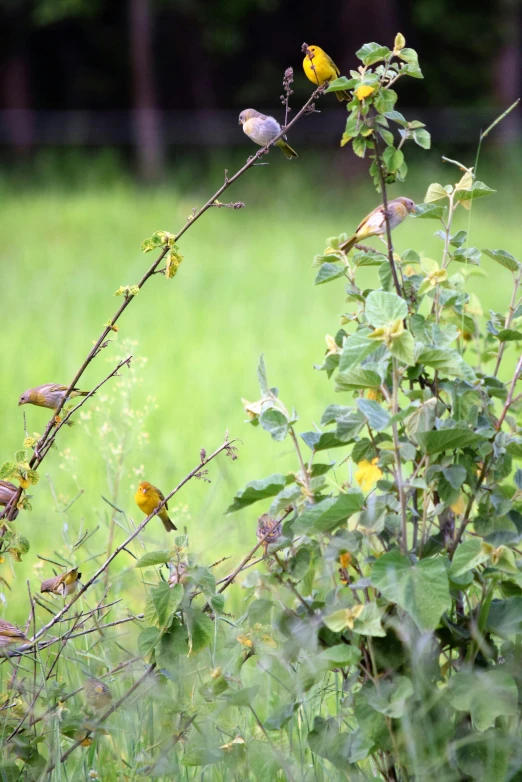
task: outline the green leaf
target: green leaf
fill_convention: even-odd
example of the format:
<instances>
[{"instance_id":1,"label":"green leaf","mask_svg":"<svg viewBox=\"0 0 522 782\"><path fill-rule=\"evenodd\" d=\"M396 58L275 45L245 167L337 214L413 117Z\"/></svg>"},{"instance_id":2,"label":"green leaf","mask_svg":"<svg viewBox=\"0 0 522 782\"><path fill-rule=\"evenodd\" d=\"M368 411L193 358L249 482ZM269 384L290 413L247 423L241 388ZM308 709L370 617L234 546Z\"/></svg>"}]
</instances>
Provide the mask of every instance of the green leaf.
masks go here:
<instances>
[{"instance_id":1,"label":"green leaf","mask_svg":"<svg viewBox=\"0 0 522 782\"><path fill-rule=\"evenodd\" d=\"M336 79L330 82L327 87L325 91L327 94L328 92L345 91L351 89L357 83L355 79L349 79L345 76L341 76Z\"/></svg>"},{"instance_id":2,"label":"green leaf","mask_svg":"<svg viewBox=\"0 0 522 782\"><path fill-rule=\"evenodd\" d=\"M358 390L364 388L379 388L382 382L382 378L378 372L360 367L352 367L348 372L339 372L336 377L335 382L335 391Z\"/></svg>"},{"instance_id":3,"label":"green leaf","mask_svg":"<svg viewBox=\"0 0 522 782\"><path fill-rule=\"evenodd\" d=\"M315 431L306 432L300 433L300 436L309 448L314 452L326 450L344 445L344 442L338 439L335 433L329 432L320 433Z\"/></svg>"},{"instance_id":4,"label":"green leaf","mask_svg":"<svg viewBox=\"0 0 522 782\"><path fill-rule=\"evenodd\" d=\"M365 44L356 52L356 56L362 61L364 65L368 66L385 59L390 56L391 52L389 48L385 46L382 46L374 42Z\"/></svg>"},{"instance_id":5,"label":"green leaf","mask_svg":"<svg viewBox=\"0 0 522 782\"><path fill-rule=\"evenodd\" d=\"M486 630L493 633L502 638L508 639L522 633L522 596L517 595L504 600L494 599L491 603L487 619Z\"/></svg>"},{"instance_id":6,"label":"green leaf","mask_svg":"<svg viewBox=\"0 0 522 782\"><path fill-rule=\"evenodd\" d=\"M425 128L421 128L413 131L413 138L415 142L419 146L424 149L430 149L431 145L431 135Z\"/></svg>"},{"instance_id":7,"label":"green leaf","mask_svg":"<svg viewBox=\"0 0 522 782\"><path fill-rule=\"evenodd\" d=\"M259 689L259 686L253 686L233 691L228 691L223 697L230 703L235 706L242 706L249 707L252 703Z\"/></svg>"},{"instance_id":8,"label":"green leaf","mask_svg":"<svg viewBox=\"0 0 522 782\"><path fill-rule=\"evenodd\" d=\"M371 329L363 328L346 337L344 341L339 363L339 372L345 372L353 366L359 364L379 347L378 341L369 339L368 336L371 333Z\"/></svg>"},{"instance_id":9,"label":"green leaf","mask_svg":"<svg viewBox=\"0 0 522 782\"><path fill-rule=\"evenodd\" d=\"M463 358L457 350L448 348L443 349L431 348L424 348L418 356L417 362L431 367L448 376L459 377L470 383L474 383L477 379L473 370Z\"/></svg>"},{"instance_id":10,"label":"green leaf","mask_svg":"<svg viewBox=\"0 0 522 782\"><path fill-rule=\"evenodd\" d=\"M188 634L187 627L176 622L169 632L164 633L161 638L155 649L155 658L159 669L166 669L175 673L179 667L179 657L188 655Z\"/></svg>"},{"instance_id":11,"label":"green leaf","mask_svg":"<svg viewBox=\"0 0 522 782\"><path fill-rule=\"evenodd\" d=\"M425 203L432 203L441 199L448 198L448 194L444 187L438 183L432 183L429 187L424 200Z\"/></svg>"},{"instance_id":12,"label":"green leaf","mask_svg":"<svg viewBox=\"0 0 522 782\"><path fill-rule=\"evenodd\" d=\"M18 471L16 463L10 462L4 462L0 469L0 480L6 480L16 475Z\"/></svg>"},{"instance_id":13,"label":"green leaf","mask_svg":"<svg viewBox=\"0 0 522 782\"><path fill-rule=\"evenodd\" d=\"M359 433L365 424L365 417L361 412L353 411L347 415L339 418L336 425L335 435L338 441L342 443L347 443L352 441Z\"/></svg>"},{"instance_id":14,"label":"green leaf","mask_svg":"<svg viewBox=\"0 0 522 782\"><path fill-rule=\"evenodd\" d=\"M226 512L227 514L235 512L263 499L275 496L287 485L288 481L287 477L282 474L273 474L264 479L248 482L243 489L239 490L235 496L233 502L228 508Z\"/></svg>"},{"instance_id":15,"label":"green leaf","mask_svg":"<svg viewBox=\"0 0 522 782\"><path fill-rule=\"evenodd\" d=\"M480 181L475 181L470 189L457 189L454 194L454 201L458 202L475 200L477 198L488 196L496 192Z\"/></svg>"},{"instance_id":16,"label":"green leaf","mask_svg":"<svg viewBox=\"0 0 522 782\"><path fill-rule=\"evenodd\" d=\"M406 301L394 293L388 293L381 291L372 291L368 296L366 300L365 313L369 323L376 327L384 326L406 317L408 313L408 307Z\"/></svg>"},{"instance_id":17,"label":"green leaf","mask_svg":"<svg viewBox=\"0 0 522 782\"><path fill-rule=\"evenodd\" d=\"M403 115L399 111L393 110L385 113L386 118L404 127L408 125L407 121Z\"/></svg>"},{"instance_id":18,"label":"green leaf","mask_svg":"<svg viewBox=\"0 0 522 782\"><path fill-rule=\"evenodd\" d=\"M421 631L436 629L442 614L451 604L447 572L442 558L420 560L414 567L409 558L401 555L396 549L379 558L373 565L371 573L371 581L373 586L380 590L384 597L404 609L413 619Z\"/></svg>"},{"instance_id":19,"label":"green leaf","mask_svg":"<svg viewBox=\"0 0 522 782\"><path fill-rule=\"evenodd\" d=\"M325 283L338 278L344 276L345 272L345 268L342 264L326 262L322 264L322 265L314 281L314 285L324 284Z\"/></svg>"},{"instance_id":20,"label":"green leaf","mask_svg":"<svg viewBox=\"0 0 522 782\"><path fill-rule=\"evenodd\" d=\"M224 751L218 748L212 748L205 746L200 747L192 747L185 752L181 760L182 766L193 767L206 766L218 763L224 760L226 756Z\"/></svg>"},{"instance_id":21,"label":"green leaf","mask_svg":"<svg viewBox=\"0 0 522 782\"><path fill-rule=\"evenodd\" d=\"M262 353L259 358L257 370L257 376L260 389L260 392L263 397L268 395L270 390L268 382L267 377L264 359L264 355Z\"/></svg>"},{"instance_id":22,"label":"green leaf","mask_svg":"<svg viewBox=\"0 0 522 782\"><path fill-rule=\"evenodd\" d=\"M456 710L470 713L473 725L478 731L482 732L495 725L496 717L505 716L513 716L517 714L518 692L515 682L511 676L497 667L491 670L470 672L462 671L451 677L448 688L448 697L451 704Z\"/></svg>"},{"instance_id":23,"label":"green leaf","mask_svg":"<svg viewBox=\"0 0 522 782\"><path fill-rule=\"evenodd\" d=\"M433 219L440 219L444 217L446 207L442 205L438 205L434 203L426 203L422 204L416 204L415 211L411 216L418 219L422 219L426 218Z\"/></svg>"},{"instance_id":24,"label":"green leaf","mask_svg":"<svg viewBox=\"0 0 522 782\"><path fill-rule=\"evenodd\" d=\"M371 266L380 266L382 263L387 257L384 253L368 249L368 251L360 251L355 254L352 259L353 263L358 267Z\"/></svg>"},{"instance_id":25,"label":"green leaf","mask_svg":"<svg viewBox=\"0 0 522 782\"><path fill-rule=\"evenodd\" d=\"M320 425L323 426L336 422L340 418L346 417L355 411L352 407L341 405L331 404L326 407L323 413L320 421Z\"/></svg>"},{"instance_id":26,"label":"green leaf","mask_svg":"<svg viewBox=\"0 0 522 782\"><path fill-rule=\"evenodd\" d=\"M416 362L414 357L415 345L414 339L412 335L409 331L404 331L401 335L392 340L389 346L390 353L396 358L402 362L410 366L414 366Z\"/></svg>"},{"instance_id":27,"label":"green leaf","mask_svg":"<svg viewBox=\"0 0 522 782\"><path fill-rule=\"evenodd\" d=\"M283 413L277 409L271 408L262 413L259 418L259 423L261 424L262 428L269 432L273 440L278 441L283 441L288 433L289 425L289 421Z\"/></svg>"},{"instance_id":28,"label":"green leaf","mask_svg":"<svg viewBox=\"0 0 522 782\"><path fill-rule=\"evenodd\" d=\"M450 485L455 489L459 489L466 478L466 469L461 465L455 464L443 469L444 476Z\"/></svg>"},{"instance_id":29,"label":"green leaf","mask_svg":"<svg viewBox=\"0 0 522 782\"><path fill-rule=\"evenodd\" d=\"M463 542L456 548L449 572L450 579L456 578L468 571L488 560L490 555L483 548L481 539L477 538L472 538Z\"/></svg>"},{"instance_id":30,"label":"green leaf","mask_svg":"<svg viewBox=\"0 0 522 782\"><path fill-rule=\"evenodd\" d=\"M356 665L359 661L362 655L361 651L356 646L340 643L342 644L335 645L324 650L318 656L319 661L326 660L330 668L337 667L347 667Z\"/></svg>"},{"instance_id":31,"label":"green leaf","mask_svg":"<svg viewBox=\"0 0 522 782\"><path fill-rule=\"evenodd\" d=\"M189 654L197 653L203 649L211 643L214 635L214 623L206 613L196 609L191 609L184 611L184 615L188 632L189 644Z\"/></svg>"},{"instance_id":32,"label":"green leaf","mask_svg":"<svg viewBox=\"0 0 522 782\"><path fill-rule=\"evenodd\" d=\"M171 620L172 616L179 606L183 596L183 585L177 584L171 588L167 583L162 581L156 587L151 590L151 598L157 614L159 624L162 626L166 624L167 620Z\"/></svg>"},{"instance_id":33,"label":"green leaf","mask_svg":"<svg viewBox=\"0 0 522 782\"><path fill-rule=\"evenodd\" d=\"M384 114L389 119L391 114L396 114L402 117L398 112L394 112L393 109L398 97L397 93L392 89L380 88L373 100L373 104L375 108L380 114Z\"/></svg>"},{"instance_id":34,"label":"green leaf","mask_svg":"<svg viewBox=\"0 0 522 782\"><path fill-rule=\"evenodd\" d=\"M414 693L412 682L409 678L400 675L391 681L384 680L380 682L379 689L375 688L370 693L368 697L368 702L373 709L388 717L395 718L399 718L403 717L407 710L406 702Z\"/></svg>"},{"instance_id":35,"label":"green leaf","mask_svg":"<svg viewBox=\"0 0 522 782\"><path fill-rule=\"evenodd\" d=\"M499 249L495 250L491 249L483 249L484 253L501 265L513 272L517 272L520 268L521 264L511 254L504 250Z\"/></svg>"},{"instance_id":36,"label":"green leaf","mask_svg":"<svg viewBox=\"0 0 522 782\"><path fill-rule=\"evenodd\" d=\"M135 568L141 568L154 566L164 564L170 561L173 553L169 550L159 550L157 551L149 552L143 555L135 564Z\"/></svg>"},{"instance_id":37,"label":"green leaf","mask_svg":"<svg viewBox=\"0 0 522 782\"><path fill-rule=\"evenodd\" d=\"M386 167L389 173L395 173L400 167L404 162L404 155L401 150L396 149L392 146L387 146L383 153L383 159Z\"/></svg>"},{"instance_id":38,"label":"green leaf","mask_svg":"<svg viewBox=\"0 0 522 782\"><path fill-rule=\"evenodd\" d=\"M522 333L518 331L510 329L503 329L496 335L495 335L497 339L501 342L518 341L522 339Z\"/></svg>"},{"instance_id":39,"label":"green leaf","mask_svg":"<svg viewBox=\"0 0 522 782\"><path fill-rule=\"evenodd\" d=\"M413 49L408 47L404 47L396 54L400 59L411 65L418 66L418 56L417 52Z\"/></svg>"},{"instance_id":40,"label":"green leaf","mask_svg":"<svg viewBox=\"0 0 522 782\"><path fill-rule=\"evenodd\" d=\"M478 444L484 440L482 436L470 430L461 428L452 428L426 432L417 432L416 439L423 451L428 455L432 455L449 450L461 449L469 446Z\"/></svg>"},{"instance_id":41,"label":"green leaf","mask_svg":"<svg viewBox=\"0 0 522 782\"><path fill-rule=\"evenodd\" d=\"M138 651L141 656L145 657L151 652L159 641L161 636L161 631L155 627L148 627L139 634L138 639Z\"/></svg>"},{"instance_id":42,"label":"green leaf","mask_svg":"<svg viewBox=\"0 0 522 782\"><path fill-rule=\"evenodd\" d=\"M377 432L382 431L388 427L390 423L390 415L379 403L373 400L358 398L357 403L359 409L367 419L372 429Z\"/></svg>"},{"instance_id":43,"label":"green leaf","mask_svg":"<svg viewBox=\"0 0 522 782\"><path fill-rule=\"evenodd\" d=\"M314 534L329 531L342 524L352 515L361 510L364 504L364 495L358 491L351 491L335 497L325 499L308 508L303 512L294 525L294 531L309 534Z\"/></svg>"},{"instance_id":44,"label":"green leaf","mask_svg":"<svg viewBox=\"0 0 522 782\"><path fill-rule=\"evenodd\" d=\"M354 623L353 632L361 635L365 635L373 637L385 637L386 633L381 622L381 613L379 608L375 602L365 603L362 613L355 619Z\"/></svg>"}]
</instances>

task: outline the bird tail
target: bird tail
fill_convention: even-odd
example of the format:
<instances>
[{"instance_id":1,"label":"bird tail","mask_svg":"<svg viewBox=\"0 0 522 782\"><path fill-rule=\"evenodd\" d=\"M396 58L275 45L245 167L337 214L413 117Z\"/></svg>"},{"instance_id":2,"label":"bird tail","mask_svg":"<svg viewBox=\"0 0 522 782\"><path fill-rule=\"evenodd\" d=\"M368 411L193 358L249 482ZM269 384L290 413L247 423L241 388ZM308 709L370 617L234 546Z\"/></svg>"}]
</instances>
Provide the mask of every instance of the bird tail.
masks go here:
<instances>
[{"instance_id":1,"label":"bird tail","mask_svg":"<svg viewBox=\"0 0 522 782\"><path fill-rule=\"evenodd\" d=\"M75 396L86 396L91 392L87 391L81 391L81 390L77 388L73 388L71 394L71 396L73 392Z\"/></svg>"},{"instance_id":2,"label":"bird tail","mask_svg":"<svg viewBox=\"0 0 522 782\"><path fill-rule=\"evenodd\" d=\"M355 234L338 246L340 250L347 254L351 250L358 240L358 235Z\"/></svg>"},{"instance_id":3,"label":"bird tail","mask_svg":"<svg viewBox=\"0 0 522 782\"><path fill-rule=\"evenodd\" d=\"M161 518L161 520L164 526L166 532L175 531L177 530L177 528L173 523L168 516L164 516L166 517Z\"/></svg>"},{"instance_id":4,"label":"bird tail","mask_svg":"<svg viewBox=\"0 0 522 782\"><path fill-rule=\"evenodd\" d=\"M348 102L352 99L348 92L344 91L336 91L336 96L339 102Z\"/></svg>"},{"instance_id":5,"label":"bird tail","mask_svg":"<svg viewBox=\"0 0 522 782\"><path fill-rule=\"evenodd\" d=\"M296 152L289 146L287 142L280 138L275 144L282 150L285 155L287 159L297 158L298 156Z\"/></svg>"}]
</instances>

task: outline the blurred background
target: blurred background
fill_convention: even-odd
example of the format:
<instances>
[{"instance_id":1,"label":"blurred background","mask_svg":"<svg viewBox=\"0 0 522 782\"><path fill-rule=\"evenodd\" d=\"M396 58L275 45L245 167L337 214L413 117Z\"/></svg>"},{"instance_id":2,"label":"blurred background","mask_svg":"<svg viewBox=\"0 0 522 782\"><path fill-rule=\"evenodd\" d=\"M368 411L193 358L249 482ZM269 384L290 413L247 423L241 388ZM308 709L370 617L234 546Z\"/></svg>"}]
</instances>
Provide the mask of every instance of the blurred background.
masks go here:
<instances>
[{"instance_id":1,"label":"blurred background","mask_svg":"<svg viewBox=\"0 0 522 782\"><path fill-rule=\"evenodd\" d=\"M321 45L345 73L359 64L354 52L370 40L391 46L398 30L418 52L425 80L400 80L398 108L410 119L423 119L434 138L431 151L405 146L410 171L406 185L394 185L389 192L422 200L430 181L454 182L459 172L441 161L442 153L474 165L480 131L521 95L522 72L520 0L355 0L335 0L320 10L316 3L281 0L0 0L0 246L4 355L0 393L0 462L12 458L27 432L42 432L48 417L44 409L16 407L21 391L43 382L68 383L120 300L112 296L118 286L136 283L151 260L139 251L141 241L158 229L176 232L222 183L225 169L231 174L255 150L236 123L239 111L250 106L284 117L280 98L284 69L294 67L294 112L312 90L301 69L301 43ZM245 202L243 210L211 209L180 243L185 259L174 281L155 276L129 309L111 343L82 379L85 388L96 384L124 354L135 354L134 374L104 389L86 416L61 436L58 449L45 461L40 484L33 492L33 513L21 514L16 524L33 546L17 572L37 583L53 573L34 556L59 554L77 563L105 551L111 525L117 537L142 518L132 502L136 484L143 477L168 492L197 462L200 449L218 447L226 430L241 440L237 462L222 459L209 469L212 483L192 482L180 496L178 526L188 528L192 550L209 562L252 546L260 506L229 517L223 515L236 490L249 480L297 467L290 447L245 424L241 398L257 400L256 363L263 351L271 384L280 387L282 399L300 413L299 432L314 429L326 404L343 401L313 365L322 363L325 334L335 334L345 306L342 281L314 289L313 255L323 252L325 238L351 229L379 201L367 173L368 163L339 145L347 111L330 94L292 129L290 139L300 158L289 163L277 149L227 191L226 200ZM518 108L483 142L478 176L498 193L458 216L456 228L470 230L470 245L502 248L521 258L522 234L520 227L521 115ZM511 274L486 260L469 284L485 309L505 310L510 298ZM395 233L398 251L412 247L440 260L442 245L433 222L409 220ZM160 522L150 526L136 548L168 545ZM98 530L81 551L73 552L72 544L84 530ZM349 478L349 464L335 475L338 482ZM2 566L8 582L13 578L9 559ZM101 497L108 499L125 513L116 513Z\"/></svg>"}]
</instances>

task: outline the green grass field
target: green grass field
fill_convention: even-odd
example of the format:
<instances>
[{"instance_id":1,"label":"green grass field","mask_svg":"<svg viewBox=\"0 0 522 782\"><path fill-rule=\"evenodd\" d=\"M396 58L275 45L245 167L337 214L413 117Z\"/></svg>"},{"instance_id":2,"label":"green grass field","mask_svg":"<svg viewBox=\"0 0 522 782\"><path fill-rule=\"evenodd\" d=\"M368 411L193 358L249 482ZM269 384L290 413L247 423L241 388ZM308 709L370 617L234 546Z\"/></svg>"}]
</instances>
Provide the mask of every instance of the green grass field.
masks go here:
<instances>
[{"instance_id":1,"label":"green grass field","mask_svg":"<svg viewBox=\"0 0 522 782\"><path fill-rule=\"evenodd\" d=\"M191 549L207 563L231 554L232 559L217 570L221 575L254 542L257 508L228 517L223 514L235 491L247 481L293 467L293 456L264 433L245 424L241 398L257 399L256 363L263 351L271 383L279 387L282 398L300 414L299 431L312 429L327 402L338 401L324 373L313 371L325 352L324 334L335 333L344 308L342 282L313 289L312 257L323 250L326 237L350 230L378 201L369 179L342 178L333 168L341 152L322 159L311 149L291 166L279 155L270 155L270 165L253 169L227 192L227 200L245 200L244 210L211 209L180 243L185 259L175 280L154 277L123 317L116 339L90 367L81 384L88 389L109 372L129 341L136 342L130 351L147 359L146 365L136 364L132 408L139 411L156 398L144 427L150 436L125 449L124 468L115 503L135 520L142 519L132 500L139 473L168 492L197 463L202 446L209 452L221 443L225 430L239 439L239 459L232 463L223 456L210 467L211 484L194 480L177 498L189 511L180 517L189 532ZM33 407L17 408L21 391L43 382L69 382L103 326L121 301L113 296L118 286L136 283L153 256L140 253L140 242L156 230L178 231L192 211L221 184L224 165L175 167L164 185L146 190L128 178L108 157L84 164L42 165L26 183L6 174L0 183L3 205L0 238L3 290L3 338L6 356L0 389L1 459L7 461L22 444L24 409L29 433L43 431L48 412ZM67 556L67 547L84 530L102 526L81 553L87 558L105 550L109 509L101 496L112 496L105 463L118 440L114 428L138 425L122 407L117 383L111 383L98 396L91 421L62 432L58 449L46 459L40 483L33 491L33 512L20 515L17 528L31 541L31 552L12 570L8 561L2 566L7 583L28 578L37 592L42 571L35 567L37 554ZM522 245L508 163L485 162L480 176L499 193L475 204L470 219L471 245L502 248L520 257ZM511 275L485 258L482 266L491 276L474 278L472 286L487 308L505 309L510 293ZM397 250L424 247L431 258L440 259L441 241L433 236L435 221L410 219L394 233ZM434 152L412 172L407 189L391 188L392 196L405 192L419 202L431 181L453 182L455 171L438 163ZM160 523L150 525L138 549L168 545ZM28 614L24 599L14 602L6 589L9 619L23 621ZM468 213L461 211L456 228L468 228ZM83 489L83 494L65 514L62 509ZM115 405L106 402L106 395L115 395Z\"/></svg>"}]
</instances>

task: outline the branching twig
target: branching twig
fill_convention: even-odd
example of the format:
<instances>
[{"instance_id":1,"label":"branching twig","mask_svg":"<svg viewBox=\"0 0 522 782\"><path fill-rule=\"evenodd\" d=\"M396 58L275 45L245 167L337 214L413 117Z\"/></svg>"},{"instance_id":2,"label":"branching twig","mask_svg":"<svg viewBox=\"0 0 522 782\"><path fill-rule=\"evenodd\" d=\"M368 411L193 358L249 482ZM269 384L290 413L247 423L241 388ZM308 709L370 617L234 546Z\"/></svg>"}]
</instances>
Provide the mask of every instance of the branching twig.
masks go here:
<instances>
[{"instance_id":1,"label":"branching twig","mask_svg":"<svg viewBox=\"0 0 522 782\"><path fill-rule=\"evenodd\" d=\"M388 258L395 288L398 296L402 297L402 293L398 277L394 259L394 253L391 234L391 229L389 219L387 191L382 159L380 149L380 140L378 136L378 128L376 119L374 116L374 129L375 159L378 169L382 195L385 220L388 249Z\"/></svg>"},{"instance_id":2,"label":"branching twig","mask_svg":"<svg viewBox=\"0 0 522 782\"><path fill-rule=\"evenodd\" d=\"M126 693L108 709L84 736L76 741L59 759L62 764L74 751L78 746L82 745L83 741L87 738L102 724L107 720L109 716L121 706L150 675L156 667L156 663L152 663L142 676L138 679ZM48 775L55 769L55 764L51 764L47 770Z\"/></svg>"},{"instance_id":3,"label":"branching twig","mask_svg":"<svg viewBox=\"0 0 522 782\"><path fill-rule=\"evenodd\" d=\"M37 640L60 620L69 610L74 603L81 597L106 569L115 558L147 525L161 510L168 501L192 478L200 471L202 467L212 460L220 453L230 449L234 441L224 440L226 441L210 455L205 457L205 461L199 463L197 467L190 471L185 477L163 500L157 507L127 538L123 543L119 545L98 569L95 573L72 598L70 602L66 605L43 627L37 632L29 644L19 647L22 651L32 647Z\"/></svg>"},{"instance_id":4,"label":"branching twig","mask_svg":"<svg viewBox=\"0 0 522 782\"><path fill-rule=\"evenodd\" d=\"M96 341L71 382L59 406L45 428L44 432L36 446L30 462L30 469L37 469L48 451L42 452L53 429L56 425L56 417L67 402L72 391L92 361L107 344L106 340L115 325L135 297L131 295L126 295L122 303L104 328L100 336ZM326 84L317 87L303 106L291 121L265 146L261 148L231 177L226 174L224 183L220 187L199 210L195 211L189 220L174 237L174 242L178 241L185 232L211 207L221 194L258 161L299 119L307 113L309 108L323 93L328 85ZM140 291L150 278L154 276L160 263L171 249L166 245L155 260L141 278L136 287ZM0 519L5 518L11 520L16 511L22 491L20 487L0 515ZM39 459L37 453L43 453Z\"/></svg>"}]
</instances>

